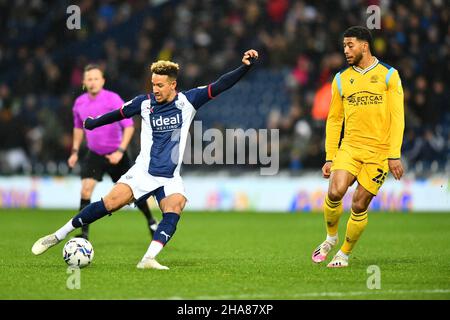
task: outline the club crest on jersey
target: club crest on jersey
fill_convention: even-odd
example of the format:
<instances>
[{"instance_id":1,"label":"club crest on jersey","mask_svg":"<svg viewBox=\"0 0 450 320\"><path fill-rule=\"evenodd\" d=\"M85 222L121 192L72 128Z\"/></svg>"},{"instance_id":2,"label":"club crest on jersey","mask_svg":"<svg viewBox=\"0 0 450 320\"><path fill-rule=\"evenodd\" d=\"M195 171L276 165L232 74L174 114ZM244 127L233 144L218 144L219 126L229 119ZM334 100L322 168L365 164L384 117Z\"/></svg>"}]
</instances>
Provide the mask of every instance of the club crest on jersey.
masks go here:
<instances>
[{"instance_id":1,"label":"club crest on jersey","mask_svg":"<svg viewBox=\"0 0 450 320\"><path fill-rule=\"evenodd\" d=\"M152 128L155 131L171 131L180 128L182 121L181 117L181 113L177 113L177 114L173 116L165 117L162 115L157 116L152 114L150 115Z\"/></svg>"},{"instance_id":2,"label":"club crest on jersey","mask_svg":"<svg viewBox=\"0 0 450 320\"><path fill-rule=\"evenodd\" d=\"M354 80L352 77L350 80L349 80L352 85L354 81Z\"/></svg>"}]
</instances>

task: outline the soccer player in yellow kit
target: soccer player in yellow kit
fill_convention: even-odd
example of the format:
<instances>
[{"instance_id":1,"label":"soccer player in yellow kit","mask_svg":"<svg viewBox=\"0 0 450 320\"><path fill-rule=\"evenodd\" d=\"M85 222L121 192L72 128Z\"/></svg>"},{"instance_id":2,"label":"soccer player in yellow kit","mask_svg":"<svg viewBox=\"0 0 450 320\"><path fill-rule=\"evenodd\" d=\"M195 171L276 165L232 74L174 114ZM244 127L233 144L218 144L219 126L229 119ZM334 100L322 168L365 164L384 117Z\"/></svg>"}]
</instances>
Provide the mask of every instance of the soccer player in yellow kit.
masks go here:
<instances>
[{"instance_id":1,"label":"soccer player in yellow kit","mask_svg":"<svg viewBox=\"0 0 450 320\"><path fill-rule=\"evenodd\" d=\"M327 237L313 252L312 259L315 263L323 262L332 248L338 244L338 223L343 211L342 200L349 187L357 180L358 184L352 199L351 215L348 221L343 245L327 266L332 267L347 267L350 253L366 227L368 220L367 210L372 199L377 194L389 171L397 181L403 176L403 167L400 159L404 127L404 100L400 77L397 70L379 60L371 54L371 45L372 39L370 31L364 27L354 26L345 31L343 37L344 53L349 67L337 73L332 83L332 97L326 125L326 162L322 168L323 178L330 178L328 192L324 202L324 216L326 225ZM344 132L343 137L340 141L342 129Z\"/></svg>"}]
</instances>

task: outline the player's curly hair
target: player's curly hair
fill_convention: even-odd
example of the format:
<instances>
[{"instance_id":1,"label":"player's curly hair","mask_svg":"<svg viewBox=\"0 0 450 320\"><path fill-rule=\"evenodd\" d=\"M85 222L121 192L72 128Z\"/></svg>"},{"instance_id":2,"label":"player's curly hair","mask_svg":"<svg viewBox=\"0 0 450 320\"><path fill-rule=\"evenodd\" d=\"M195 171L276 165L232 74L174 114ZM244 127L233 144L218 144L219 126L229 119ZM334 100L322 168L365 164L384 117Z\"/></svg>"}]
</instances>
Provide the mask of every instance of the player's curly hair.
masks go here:
<instances>
[{"instance_id":1,"label":"player's curly hair","mask_svg":"<svg viewBox=\"0 0 450 320\"><path fill-rule=\"evenodd\" d=\"M369 48L372 52L373 40L372 35L369 29L365 27L361 26L353 26L349 28L343 33L343 37L354 37L358 39L358 40L362 40L368 42L369 46Z\"/></svg>"},{"instance_id":2,"label":"player's curly hair","mask_svg":"<svg viewBox=\"0 0 450 320\"><path fill-rule=\"evenodd\" d=\"M158 61L153 63L150 68L152 73L160 75L166 75L171 78L173 79L177 79L179 69L179 65L178 64L171 61L161 60Z\"/></svg>"}]
</instances>

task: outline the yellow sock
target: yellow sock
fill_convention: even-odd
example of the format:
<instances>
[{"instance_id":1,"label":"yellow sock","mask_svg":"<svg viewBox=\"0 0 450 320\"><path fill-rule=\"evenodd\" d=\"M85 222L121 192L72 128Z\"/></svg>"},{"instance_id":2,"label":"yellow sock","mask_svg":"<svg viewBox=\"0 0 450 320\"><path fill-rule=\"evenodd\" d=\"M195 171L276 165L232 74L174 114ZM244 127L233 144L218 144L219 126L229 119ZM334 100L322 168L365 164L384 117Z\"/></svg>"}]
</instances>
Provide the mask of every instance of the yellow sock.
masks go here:
<instances>
[{"instance_id":1,"label":"yellow sock","mask_svg":"<svg viewBox=\"0 0 450 320\"><path fill-rule=\"evenodd\" d=\"M351 209L351 215L348 221L347 226L346 234L344 242L340 250L347 255L351 253L357 241L360 237L366 227L368 220L367 210L363 212L359 213L355 213Z\"/></svg>"},{"instance_id":2,"label":"yellow sock","mask_svg":"<svg viewBox=\"0 0 450 320\"><path fill-rule=\"evenodd\" d=\"M328 194L325 199L323 209L324 207L324 215L326 226L328 236L334 236L337 234L338 230L338 226L339 220L343 212L342 200L338 201L332 201L328 198Z\"/></svg>"}]
</instances>

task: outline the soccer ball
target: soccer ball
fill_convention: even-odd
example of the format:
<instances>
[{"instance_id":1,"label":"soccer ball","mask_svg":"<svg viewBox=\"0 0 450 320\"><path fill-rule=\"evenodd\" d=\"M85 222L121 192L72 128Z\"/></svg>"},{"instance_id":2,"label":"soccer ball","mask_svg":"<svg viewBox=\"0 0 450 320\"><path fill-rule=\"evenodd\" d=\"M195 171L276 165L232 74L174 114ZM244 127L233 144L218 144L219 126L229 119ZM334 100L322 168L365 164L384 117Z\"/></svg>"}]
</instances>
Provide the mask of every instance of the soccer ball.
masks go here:
<instances>
[{"instance_id":1,"label":"soccer ball","mask_svg":"<svg viewBox=\"0 0 450 320\"><path fill-rule=\"evenodd\" d=\"M63 252L63 257L65 261L69 266L82 268L90 264L94 257L94 250L92 244L87 240L83 238L72 238L64 245Z\"/></svg>"}]
</instances>

